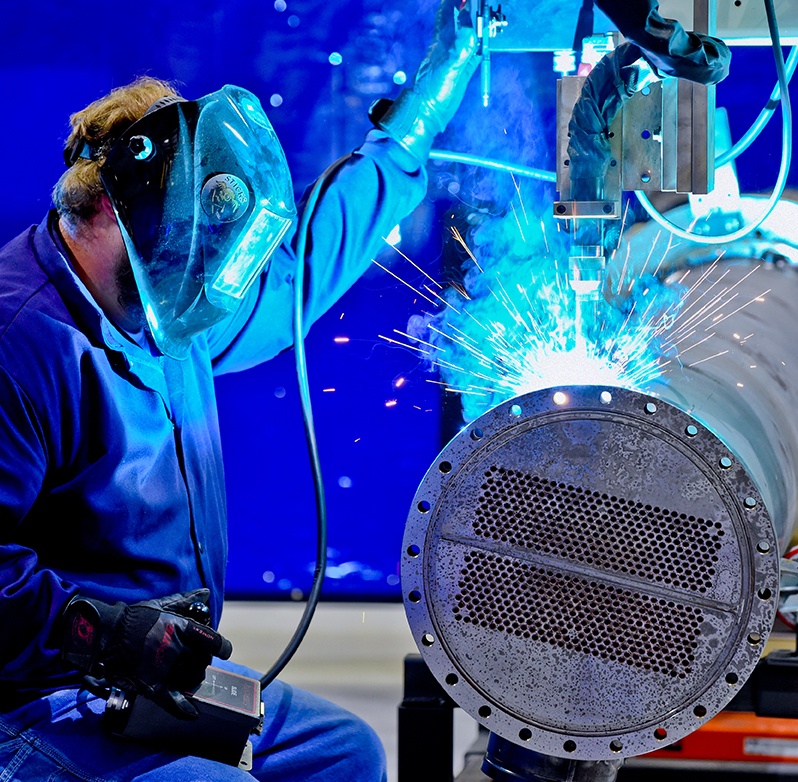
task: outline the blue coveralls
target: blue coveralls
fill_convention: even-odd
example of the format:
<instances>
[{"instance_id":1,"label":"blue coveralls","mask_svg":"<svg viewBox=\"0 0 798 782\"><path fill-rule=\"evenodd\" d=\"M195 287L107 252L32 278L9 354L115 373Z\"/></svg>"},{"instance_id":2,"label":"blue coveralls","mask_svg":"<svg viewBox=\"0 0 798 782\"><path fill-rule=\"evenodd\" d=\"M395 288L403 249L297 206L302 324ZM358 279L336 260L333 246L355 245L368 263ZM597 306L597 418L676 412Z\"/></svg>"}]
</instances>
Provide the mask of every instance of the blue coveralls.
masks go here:
<instances>
[{"instance_id":1,"label":"blue coveralls","mask_svg":"<svg viewBox=\"0 0 798 782\"><path fill-rule=\"evenodd\" d=\"M0 777L4 780L244 780L252 777L235 768L192 757L181 758L104 736L99 724L103 703L79 689L80 675L61 667L55 621L68 600L78 592L109 602L132 602L208 587L214 627L222 608L227 553L224 478L213 379L217 374L244 369L271 358L291 344L293 249L287 240L234 316L195 338L188 359L179 361L150 353L118 332L90 297L70 267L51 212L46 222L25 232L0 250L0 628ZM364 144L331 179L314 210L305 276L307 324L321 316L367 268L383 237L423 199L427 175L419 162L382 132L372 131ZM255 747L255 778L287 782L379 780L385 777L383 753L375 736L357 718L311 695L276 682L265 692L266 726Z\"/></svg>"}]
</instances>

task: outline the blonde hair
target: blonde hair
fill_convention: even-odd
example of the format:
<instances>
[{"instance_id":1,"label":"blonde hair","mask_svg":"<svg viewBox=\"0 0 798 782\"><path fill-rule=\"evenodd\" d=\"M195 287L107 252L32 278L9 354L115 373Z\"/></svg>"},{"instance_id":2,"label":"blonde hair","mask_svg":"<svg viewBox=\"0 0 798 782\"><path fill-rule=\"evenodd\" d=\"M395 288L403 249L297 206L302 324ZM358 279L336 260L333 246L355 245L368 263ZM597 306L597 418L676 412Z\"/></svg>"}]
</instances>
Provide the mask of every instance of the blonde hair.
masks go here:
<instances>
[{"instance_id":1,"label":"blonde hair","mask_svg":"<svg viewBox=\"0 0 798 782\"><path fill-rule=\"evenodd\" d=\"M130 84L117 88L70 117L71 131L65 143L65 150L71 150L82 141L93 149L92 159L79 157L61 177L53 189L52 198L59 215L74 225L77 221L88 219L98 211L100 195L105 192L100 177L100 168L109 149L128 127L143 116L152 104L164 97L179 97L179 93L167 82L147 76L138 78Z\"/></svg>"}]
</instances>

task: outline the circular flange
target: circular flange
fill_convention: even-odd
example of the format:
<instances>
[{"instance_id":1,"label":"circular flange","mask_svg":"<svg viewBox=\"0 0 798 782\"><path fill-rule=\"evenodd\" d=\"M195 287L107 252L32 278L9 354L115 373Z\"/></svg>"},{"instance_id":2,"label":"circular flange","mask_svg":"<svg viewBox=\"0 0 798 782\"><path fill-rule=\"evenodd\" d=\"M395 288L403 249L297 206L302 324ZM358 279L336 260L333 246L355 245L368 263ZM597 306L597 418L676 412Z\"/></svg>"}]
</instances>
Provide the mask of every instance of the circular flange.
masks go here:
<instances>
[{"instance_id":1,"label":"circular flange","mask_svg":"<svg viewBox=\"0 0 798 782\"><path fill-rule=\"evenodd\" d=\"M489 730L517 744L553 756L599 760L635 755L655 750L690 733L725 707L754 669L773 623L778 589L778 544L765 506L745 468L712 432L677 408L657 398L618 388L580 386L538 391L501 404L470 424L445 448L422 481L410 511L403 542L402 587L409 624L426 664L453 700Z\"/></svg>"}]
</instances>

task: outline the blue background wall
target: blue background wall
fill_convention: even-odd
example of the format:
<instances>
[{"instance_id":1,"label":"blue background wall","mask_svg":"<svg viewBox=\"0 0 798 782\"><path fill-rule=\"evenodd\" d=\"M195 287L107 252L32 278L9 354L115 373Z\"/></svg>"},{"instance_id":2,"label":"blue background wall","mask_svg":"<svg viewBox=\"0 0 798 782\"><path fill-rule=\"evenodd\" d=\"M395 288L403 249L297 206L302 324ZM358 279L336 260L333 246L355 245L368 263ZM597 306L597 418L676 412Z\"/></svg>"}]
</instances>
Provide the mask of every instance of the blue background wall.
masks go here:
<instances>
[{"instance_id":1,"label":"blue background wall","mask_svg":"<svg viewBox=\"0 0 798 782\"><path fill-rule=\"evenodd\" d=\"M199 97L229 82L249 88L261 99L283 143L299 191L336 158L355 147L368 129L367 109L373 98L397 94L397 72L413 73L429 40L436 2L429 0L411 4L393 0L312 0L103 3L35 0L3 8L4 43L0 53L0 93L4 102L0 136L5 184L0 215L0 240L4 241L45 215L51 187L63 169L61 150L69 113L141 73L176 80L185 97ZM308 340L310 378L329 502L330 567L326 598L398 599L398 555L403 524L415 488L457 420L457 401L428 381L437 379L413 352L388 345L378 335L392 336L427 304L376 266L314 328ZM219 407L225 446L230 512L229 596L288 598L308 589L315 542L313 497L291 356L288 352L267 365L218 380ZM496 55L493 104L485 111L479 104L475 81L457 118L437 145L552 169L553 165L555 80L549 54ZM466 227L479 214L504 208L514 189L509 177L450 164L430 163L429 197L403 225L402 251L438 279L449 274L457 256L445 229L450 224ZM733 137L738 138L758 113L776 78L767 49L737 49L731 78L719 88L719 104L729 108ZM738 168L744 191L767 190L775 179L780 155L778 121L742 159ZM379 260L415 285L422 276L387 246ZM540 184L527 208L548 211L554 191ZM329 62L333 51L342 55L339 66Z\"/></svg>"}]
</instances>

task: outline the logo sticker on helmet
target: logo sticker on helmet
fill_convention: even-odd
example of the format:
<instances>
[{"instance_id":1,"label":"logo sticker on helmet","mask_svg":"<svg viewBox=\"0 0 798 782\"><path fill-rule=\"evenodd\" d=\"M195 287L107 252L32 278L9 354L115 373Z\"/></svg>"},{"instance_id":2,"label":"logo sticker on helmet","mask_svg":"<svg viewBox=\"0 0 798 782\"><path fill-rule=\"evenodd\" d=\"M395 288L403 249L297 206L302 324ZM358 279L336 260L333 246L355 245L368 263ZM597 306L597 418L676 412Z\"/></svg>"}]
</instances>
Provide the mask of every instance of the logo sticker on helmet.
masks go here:
<instances>
[{"instance_id":1,"label":"logo sticker on helmet","mask_svg":"<svg viewBox=\"0 0 798 782\"><path fill-rule=\"evenodd\" d=\"M226 223L233 222L244 216L250 199L247 186L241 179L231 174L226 173L213 176L207 180L201 191L201 202L203 210L213 220L219 223Z\"/></svg>"}]
</instances>

